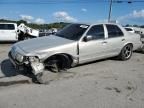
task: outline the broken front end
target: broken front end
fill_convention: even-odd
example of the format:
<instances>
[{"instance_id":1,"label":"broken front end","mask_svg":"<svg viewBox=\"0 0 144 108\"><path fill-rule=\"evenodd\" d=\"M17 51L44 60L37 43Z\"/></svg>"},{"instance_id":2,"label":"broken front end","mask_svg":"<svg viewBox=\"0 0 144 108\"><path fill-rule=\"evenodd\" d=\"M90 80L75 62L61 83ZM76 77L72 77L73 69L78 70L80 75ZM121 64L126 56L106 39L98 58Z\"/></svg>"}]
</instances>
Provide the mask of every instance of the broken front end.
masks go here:
<instances>
[{"instance_id":1,"label":"broken front end","mask_svg":"<svg viewBox=\"0 0 144 108\"><path fill-rule=\"evenodd\" d=\"M25 56L17 51L19 50L17 49L14 47L14 49L13 47L9 53L9 55L8 55L11 62L14 66L16 68L21 71L27 71L28 68L29 72L31 70L34 75L37 75L38 73L42 73L44 69L44 64L41 62L40 61L38 57L26 56Z\"/></svg>"}]
</instances>

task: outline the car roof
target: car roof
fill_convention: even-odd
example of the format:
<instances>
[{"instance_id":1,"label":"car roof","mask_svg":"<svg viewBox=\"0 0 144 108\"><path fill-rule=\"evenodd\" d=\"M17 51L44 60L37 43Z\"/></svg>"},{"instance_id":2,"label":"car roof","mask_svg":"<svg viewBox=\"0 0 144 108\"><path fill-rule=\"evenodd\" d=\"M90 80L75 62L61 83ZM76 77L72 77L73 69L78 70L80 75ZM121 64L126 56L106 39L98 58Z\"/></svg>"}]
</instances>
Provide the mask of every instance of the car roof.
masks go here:
<instances>
[{"instance_id":1,"label":"car roof","mask_svg":"<svg viewBox=\"0 0 144 108\"><path fill-rule=\"evenodd\" d=\"M104 24L108 24L117 25L121 25L117 23L106 22L100 23L86 23L80 22L78 23L71 23L74 24L82 24L91 25L95 25Z\"/></svg>"},{"instance_id":2,"label":"car roof","mask_svg":"<svg viewBox=\"0 0 144 108\"><path fill-rule=\"evenodd\" d=\"M16 23L10 23L4 22L0 22L0 24L18 24Z\"/></svg>"}]
</instances>

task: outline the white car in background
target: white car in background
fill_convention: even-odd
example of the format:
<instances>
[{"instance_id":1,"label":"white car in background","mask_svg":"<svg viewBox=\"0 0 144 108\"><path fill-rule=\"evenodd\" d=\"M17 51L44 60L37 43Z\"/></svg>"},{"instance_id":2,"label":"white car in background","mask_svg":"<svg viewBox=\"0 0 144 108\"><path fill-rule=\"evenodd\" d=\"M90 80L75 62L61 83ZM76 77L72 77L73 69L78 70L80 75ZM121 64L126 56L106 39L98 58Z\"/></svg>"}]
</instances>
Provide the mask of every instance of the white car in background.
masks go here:
<instances>
[{"instance_id":1,"label":"white car in background","mask_svg":"<svg viewBox=\"0 0 144 108\"><path fill-rule=\"evenodd\" d=\"M127 31L131 33L135 33L135 32L134 28L130 27L124 27L126 30Z\"/></svg>"},{"instance_id":2,"label":"white car in background","mask_svg":"<svg viewBox=\"0 0 144 108\"><path fill-rule=\"evenodd\" d=\"M18 26L16 23L0 23L0 41L17 41L26 40L26 39L39 37L39 30L33 29L29 27L24 24L23 23Z\"/></svg>"},{"instance_id":3,"label":"white car in background","mask_svg":"<svg viewBox=\"0 0 144 108\"><path fill-rule=\"evenodd\" d=\"M134 34L138 34L142 37L140 39L142 43L141 47L138 49L144 53L144 28L136 27L124 27L126 30L127 31Z\"/></svg>"},{"instance_id":4,"label":"white car in background","mask_svg":"<svg viewBox=\"0 0 144 108\"><path fill-rule=\"evenodd\" d=\"M0 41L17 41L18 39L17 28L17 24L15 23L0 23Z\"/></svg>"},{"instance_id":5,"label":"white car in background","mask_svg":"<svg viewBox=\"0 0 144 108\"><path fill-rule=\"evenodd\" d=\"M124 27L128 32L135 33L142 35L144 35L144 28L136 27Z\"/></svg>"}]
</instances>

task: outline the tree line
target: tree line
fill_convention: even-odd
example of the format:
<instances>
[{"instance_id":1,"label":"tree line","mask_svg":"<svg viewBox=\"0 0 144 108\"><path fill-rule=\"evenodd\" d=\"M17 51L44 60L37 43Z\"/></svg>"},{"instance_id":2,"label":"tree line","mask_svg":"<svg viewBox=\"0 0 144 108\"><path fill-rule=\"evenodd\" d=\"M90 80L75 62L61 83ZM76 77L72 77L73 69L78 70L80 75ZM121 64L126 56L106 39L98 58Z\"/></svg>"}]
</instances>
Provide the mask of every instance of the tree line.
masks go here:
<instances>
[{"instance_id":1,"label":"tree line","mask_svg":"<svg viewBox=\"0 0 144 108\"><path fill-rule=\"evenodd\" d=\"M41 24L29 23L25 22L27 21L22 20L16 21L10 20L0 19L0 22L4 22L13 23L17 23L18 25L22 23L23 23L28 26L34 29L45 29L58 28L62 28L67 25L71 23L59 22L58 22L47 24ZM126 24L125 26L128 27L132 26L135 27L139 27L144 28L144 25L142 25L140 26L135 24L135 25Z\"/></svg>"},{"instance_id":2,"label":"tree line","mask_svg":"<svg viewBox=\"0 0 144 108\"><path fill-rule=\"evenodd\" d=\"M16 21L10 20L0 19L0 22L11 23L17 23L18 25L22 23L23 23L29 27L33 28L34 29L45 29L58 28L62 28L67 25L71 23L59 22L58 22L47 24L41 24L29 23L25 22L27 21L22 20Z\"/></svg>"}]
</instances>

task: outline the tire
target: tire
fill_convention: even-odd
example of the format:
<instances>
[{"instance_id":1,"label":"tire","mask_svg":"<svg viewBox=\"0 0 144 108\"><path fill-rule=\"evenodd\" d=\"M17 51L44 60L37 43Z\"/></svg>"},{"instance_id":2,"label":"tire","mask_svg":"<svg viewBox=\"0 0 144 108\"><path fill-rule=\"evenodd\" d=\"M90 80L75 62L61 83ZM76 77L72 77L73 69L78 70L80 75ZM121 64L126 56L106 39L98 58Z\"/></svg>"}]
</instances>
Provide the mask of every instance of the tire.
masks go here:
<instances>
[{"instance_id":1,"label":"tire","mask_svg":"<svg viewBox=\"0 0 144 108\"><path fill-rule=\"evenodd\" d=\"M123 47L119 56L120 59L124 61L130 59L132 55L133 51L133 46L130 44L128 44Z\"/></svg>"}]
</instances>

